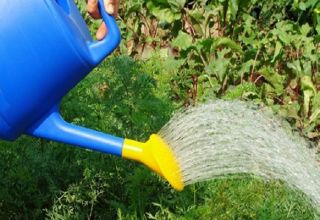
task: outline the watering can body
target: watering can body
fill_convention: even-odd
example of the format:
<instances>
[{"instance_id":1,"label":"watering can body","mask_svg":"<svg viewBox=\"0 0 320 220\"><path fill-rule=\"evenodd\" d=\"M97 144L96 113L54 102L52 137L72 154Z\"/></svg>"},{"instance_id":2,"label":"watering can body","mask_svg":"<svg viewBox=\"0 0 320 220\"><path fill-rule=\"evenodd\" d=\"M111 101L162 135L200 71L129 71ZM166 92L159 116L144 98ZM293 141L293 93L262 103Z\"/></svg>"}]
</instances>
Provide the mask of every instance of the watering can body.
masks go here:
<instances>
[{"instance_id":1,"label":"watering can body","mask_svg":"<svg viewBox=\"0 0 320 220\"><path fill-rule=\"evenodd\" d=\"M28 134L73 144L82 145L67 139L78 138L69 134L80 135L91 131L76 127L64 122L58 112L58 106L61 99L98 64L118 46L121 37L115 21L113 17L100 10L103 17L108 27L108 35L103 41L93 41L85 23L73 0L0 0L1 11L0 16L0 139L14 140L22 134ZM103 7L103 1L99 1L99 8Z\"/></svg>"}]
</instances>

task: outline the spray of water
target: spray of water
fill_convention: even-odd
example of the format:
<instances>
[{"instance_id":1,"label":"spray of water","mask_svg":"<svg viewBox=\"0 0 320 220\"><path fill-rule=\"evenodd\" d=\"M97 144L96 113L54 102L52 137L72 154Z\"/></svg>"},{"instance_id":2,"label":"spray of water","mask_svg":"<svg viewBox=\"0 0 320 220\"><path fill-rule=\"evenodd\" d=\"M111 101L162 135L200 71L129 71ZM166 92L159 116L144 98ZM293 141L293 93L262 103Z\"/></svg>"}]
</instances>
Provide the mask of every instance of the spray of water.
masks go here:
<instances>
[{"instance_id":1,"label":"spray of water","mask_svg":"<svg viewBox=\"0 0 320 220\"><path fill-rule=\"evenodd\" d=\"M309 147L309 144L297 134L293 133L288 124L272 115L271 111L240 101L224 101L220 100L214 102L193 107L176 114L167 125L163 127L159 133L167 142L172 149L182 169L183 179L186 185L222 176L228 174L238 174L242 173L255 175L267 179L279 179L284 181L290 186L300 190L313 201L315 207L320 207L320 168L315 151Z\"/></svg>"}]
</instances>

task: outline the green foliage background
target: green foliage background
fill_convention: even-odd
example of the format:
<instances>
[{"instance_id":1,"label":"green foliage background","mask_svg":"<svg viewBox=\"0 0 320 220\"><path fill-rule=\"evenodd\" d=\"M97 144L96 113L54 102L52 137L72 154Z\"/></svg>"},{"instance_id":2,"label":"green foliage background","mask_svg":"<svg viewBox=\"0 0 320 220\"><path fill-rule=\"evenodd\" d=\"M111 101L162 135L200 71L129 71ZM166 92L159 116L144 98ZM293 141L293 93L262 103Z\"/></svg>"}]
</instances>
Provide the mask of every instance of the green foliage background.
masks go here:
<instances>
[{"instance_id":1,"label":"green foliage background","mask_svg":"<svg viewBox=\"0 0 320 220\"><path fill-rule=\"evenodd\" d=\"M249 100L272 107L276 113L282 115L303 135L316 145L320 136L320 77L319 73L320 43L320 4L319 0L289 1L226 0L196 1L176 0L122 0L119 24L122 31L123 40L115 55L107 59L98 67L65 98L61 106L63 116L70 122L117 135L143 141L152 133L157 131L167 122L174 111L183 107L217 98ZM279 181L267 182L252 176L227 177L189 186L181 193L174 192L164 181L141 165L110 156L47 141L26 137L22 137L14 143L0 142L1 167L0 190L0 219L210 219L318 219L308 200ZM85 1L76 0L93 33L100 23L91 20L85 11Z\"/></svg>"}]
</instances>

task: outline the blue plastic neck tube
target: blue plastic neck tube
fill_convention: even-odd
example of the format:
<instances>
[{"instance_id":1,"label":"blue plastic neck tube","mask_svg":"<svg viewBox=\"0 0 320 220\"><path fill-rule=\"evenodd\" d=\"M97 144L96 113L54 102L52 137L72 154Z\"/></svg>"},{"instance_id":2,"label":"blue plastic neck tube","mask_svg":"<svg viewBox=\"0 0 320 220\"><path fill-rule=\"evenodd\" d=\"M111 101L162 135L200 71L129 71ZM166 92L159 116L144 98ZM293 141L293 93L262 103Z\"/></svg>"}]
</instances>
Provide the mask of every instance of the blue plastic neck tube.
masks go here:
<instances>
[{"instance_id":1,"label":"blue plastic neck tube","mask_svg":"<svg viewBox=\"0 0 320 220\"><path fill-rule=\"evenodd\" d=\"M65 122L59 113L56 106L52 111L41 120L28 130L27 134L37 137L51 140L68 144L81 147L88 149L118 156L122 156L122 151L124 139L86 128L75 125Z\"/></svg>"}]
</instances>

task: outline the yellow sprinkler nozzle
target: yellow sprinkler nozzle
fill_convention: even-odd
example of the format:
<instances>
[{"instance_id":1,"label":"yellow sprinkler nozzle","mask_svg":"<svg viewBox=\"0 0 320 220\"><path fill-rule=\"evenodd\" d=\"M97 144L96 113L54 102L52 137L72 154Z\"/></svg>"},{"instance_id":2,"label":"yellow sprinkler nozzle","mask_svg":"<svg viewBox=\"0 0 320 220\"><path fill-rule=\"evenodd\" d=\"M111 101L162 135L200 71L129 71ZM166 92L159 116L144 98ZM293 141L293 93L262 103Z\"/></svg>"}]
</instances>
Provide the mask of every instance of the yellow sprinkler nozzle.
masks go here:
<instances>
[{"instance_id":1,"label":"yellow sprinkler nozzle","mask_svg":"<svg viewBox=\"0 0 320 220\"><path fill-rule=\"evenodd\" d=\"M183 190L184 186L181 170L180 166L173 152L166 142L159 136L155 134L152 134L149 139L146 143L139 142L133 140L125 139L123 146L122 153L122 157L133 160L138 161L144 164L157 173L166 179L171 185L175 189L179 191Z\"/></svg>"}]
</instances>

